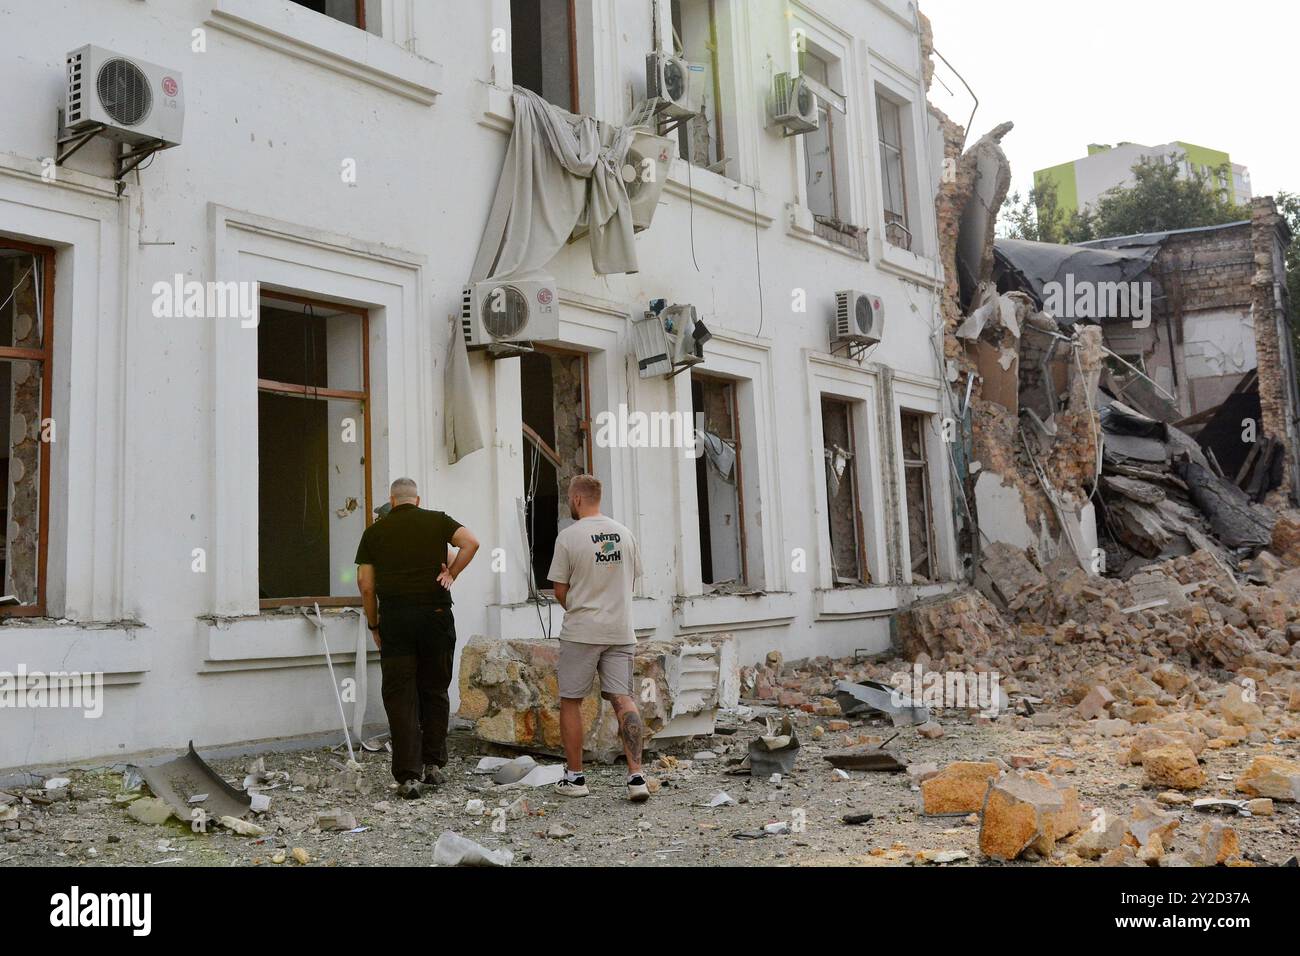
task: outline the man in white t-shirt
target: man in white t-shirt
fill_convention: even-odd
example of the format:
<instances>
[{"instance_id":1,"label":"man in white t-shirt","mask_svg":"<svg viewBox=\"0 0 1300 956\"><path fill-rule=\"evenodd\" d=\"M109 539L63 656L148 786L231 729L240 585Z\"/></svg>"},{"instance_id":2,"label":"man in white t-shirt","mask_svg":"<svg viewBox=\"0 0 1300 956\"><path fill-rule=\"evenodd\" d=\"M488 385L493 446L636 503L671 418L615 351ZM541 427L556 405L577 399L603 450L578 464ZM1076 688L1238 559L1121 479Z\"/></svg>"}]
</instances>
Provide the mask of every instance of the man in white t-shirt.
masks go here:
<instances>
[{"instance_id":1,"label":"man in white t-shirt","mask_svg":"<svg viewBox=\"0 0 1300 956\"><path fill-rule=\"evenodd\" d=\"M644 725L633 696L633 671L636 640L632 625L633 586L641 574L639 548L629 529L600 513L601 481L589 475L578 475L569 482L568 497L573 524L558 534L549 575L558 602L564 607L558 673L561 736L567 760L566 777L554 786L557 793L575 798L589 795L582 764L584 732L581 705L599 672L602 697L613 705L628 765L628 798L637 803L648 799L649 792L641 767Z\"/></svg>"}]
</instances>

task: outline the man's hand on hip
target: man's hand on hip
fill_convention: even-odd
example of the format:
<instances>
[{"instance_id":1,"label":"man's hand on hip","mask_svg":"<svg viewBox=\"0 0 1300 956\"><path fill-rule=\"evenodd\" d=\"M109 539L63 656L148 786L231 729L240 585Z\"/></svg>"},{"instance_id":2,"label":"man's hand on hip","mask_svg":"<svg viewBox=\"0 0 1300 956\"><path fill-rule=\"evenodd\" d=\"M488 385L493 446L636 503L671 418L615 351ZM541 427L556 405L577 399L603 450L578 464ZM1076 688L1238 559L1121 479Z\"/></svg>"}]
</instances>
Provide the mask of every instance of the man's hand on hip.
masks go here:
<instances>
[{"instance_id":1,"label":"man's hand on hip","mask_svg":"<svg viewBox=\"0 0 1300 956\"><path fill-rule=\"evenodd\" d=\"M442 563L440 572L437 577L438 583L445 589L450 590L454 582L455 578L451 573L446 563Z\"/></svg>"}]
</instances>

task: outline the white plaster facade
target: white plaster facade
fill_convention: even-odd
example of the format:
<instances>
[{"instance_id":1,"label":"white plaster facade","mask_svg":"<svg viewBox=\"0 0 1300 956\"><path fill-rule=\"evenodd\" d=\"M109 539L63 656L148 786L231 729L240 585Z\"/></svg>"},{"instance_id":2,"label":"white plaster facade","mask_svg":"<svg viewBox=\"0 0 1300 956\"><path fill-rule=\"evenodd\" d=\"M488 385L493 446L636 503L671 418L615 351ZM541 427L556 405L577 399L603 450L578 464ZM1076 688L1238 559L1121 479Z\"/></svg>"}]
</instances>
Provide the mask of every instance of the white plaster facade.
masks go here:
<instances>
[{"instance_id":1,"label":"white plaster facade","mask_svg":"<svg viewBox=\"0 0 1300 956\"><path fill-rule=\"evenodd\" d=\"M509 29L509 0L369 0L365 32L284 0L3 0L0 4L0 82L8 93L0 122L0 236L56 248L52 414L59 425L51 466L47 617L0 625L0 669L103 671L108 685L101 719L71 711L0 709L0 767L329 731L339 720L315 629L302 619L258 610L257 334L234 319L154 319L151 286L178 273L202 281L239 280L369 310L374 503L397 474L416 477L428 506L446 510L476 532L485 549L455 587L459 636L538 637L537 608L527 602L515 501L523 495L519 362L471 355L473 386L487 447L449 466L443 442L442 393L446 348L490 203L511 124L509 53L492 51L493 28ZM585 239L565 248L551 266L562 294L561 344L589 353L591 409L690 410L689 376L644 381L637 376L628 323L653 297L694 304L714 334L703 369L737 381L752 595L705 595L701 580L693 463L674 450L594 449L595 472L607 485L605 509L640 535L646 572L638 594L637 631L642 638L725 631L737 634L742 664L778 648L789 658L886 648L892 610L943 585L912 587L901 485L899 408L927 412L936 549L944 580L958 578L953 495L939 420L953 412L942 379L934 193L942 142L927 118L914 7L903 0L717 0L724 80L734 89L730 178L676 161L652 229L638 236L639 274L593 276ZM182 71L186 111L183 145L161 153L116 196L108 144L92 142L45 182L64 85L64 54L89 42ZM867 260L817 236L804 197L802 142L767 129L764 99L773 73L794 68L793 26L839 61L846 89L849 168L843 181L854 223L871 229ZM581 110L616 122L641 95L653 16L667 37L668 0L576 0ZM873 587L832 588L818 395L853 401L862 524ZM914 252L885 242L875 92L903 104ZM836 290L859 289L881 295L888 316L884 342L861 362L830 354L828 328ZM325 616L336 665L351 670L355 617L334 609ZM377 653L371 652L368 722L382 722ZM489 557L504 547L508 572L493 573ZM193 571L193 549L205 549L206 572ZM355 185L339 176L344 161L355 160ZM796 290L806 291L807 312L792 311Z\"/></svg>"}]
</instances>

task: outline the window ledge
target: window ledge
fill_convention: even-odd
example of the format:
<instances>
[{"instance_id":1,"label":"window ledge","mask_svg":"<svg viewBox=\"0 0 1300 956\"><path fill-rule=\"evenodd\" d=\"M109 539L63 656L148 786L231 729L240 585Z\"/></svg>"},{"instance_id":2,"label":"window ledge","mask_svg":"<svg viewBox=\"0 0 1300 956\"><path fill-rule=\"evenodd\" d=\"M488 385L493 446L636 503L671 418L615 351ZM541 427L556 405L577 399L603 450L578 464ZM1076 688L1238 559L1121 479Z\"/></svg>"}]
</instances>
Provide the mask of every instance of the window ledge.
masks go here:
<instances>
[{"instance_id":1,"label":"window ledge","mask_svg":"<svg viewBox=\"0 0 1300 956\"><path fill-rule=\"evenodd\" d=\"M530 601L520 603L488 605L488 636L504 640L534 639L550 637L558 638L562 626L564 611L557 602L540 605ZM659 603L656 599L636 597L633 602L633 629L638 637L645 637L657 630L659 623Z\"/></svg>"},{"instance_id":2,"label":"window ledge","mask_svg":"<svg viewBox=\"0 0 1300 956\"><path fill-rule=\"evenodd\" d=\"M240 669L239 664L246 668L299 666L313 665L322 662L324 657L320 637L314 624L301 614L268 612L244 617L205 617L196 622L202 644L206 647L205 670ZM351 609L321 608L326 643L334 663L346 662L350 665L355 659L359 619ZM372 641L368 646L369 655L378 655Z\"/></svg>"},{"instance_id":3,"label":"window ledge","mask_svg":"<svg viewBox=\"0 0 1300 956\"><path fill-rule=\"evenodd\" d=\"M4 661L22 661L28 674L74 672L105 675L105 684L137 684L151 668L152 658L147 641L140 638L145 626L138 622L80 623L44 618L10 618L0 629L0 647ZM10 664L8 668L16 670L16 665Z\"/></svg>"},{"instance_id":4,"label":"window ledge","mask_svg":"<svg viewBox=\"0 0 1300 956\"><path fill-rule=\"evenodd\" d=\"M212 0L213 4L207 25L309 63L317 65L427 106L433 104L441 91L442 65L417 55L387 40L347 24L327 18L291 3L269 4L262 0Z\"/></svg>"},{"instance_id":5,"label":"window ledge","mask_svg":"<svg viewBox=\"0 0 1300 956\"><path fill-rule=\"evenodd\" d=\"M730 630L763 627L789 623L797 614L794 595L787 592L755 592L748 594L718 594L683 596L677 598L676 617L679 630L725 629Z\"/></svg>"},{"instance_id":6,"label":"window ledge","mask_svg":"<svg viewBox=\"0 0 1300 956\"><path fill-rule=\"evenodd\" d=\"M885 239L878 237L875 242L877 263L882 270L905 278L919 281L924 284L934 286L941 282L940 266L938 261L895 245Z\"/></svg>"},{"instance_id":7,"label":"window ledge","mask_svg":"<svg viewBox=\"0 0 1300 956\"><path fill-rule=\"evenodd\" d=\"M840 243L829 240L817 234L817 223L811 210L801 204L786 203L787 219L787 234L793 237L807 242L821 249L837 253L860 262L870 260L865 241L861 252Z\"/></svg>"},{"instance_id":8,"label":"window ledge","mask_svg":"<svg viewBox=\"0 0 1300 956\"><path fill-rule=\"evenodd\" d=\"M767 228L774 222L777 215L774 204L761 190L702 168L692 166L680 158L674 158L665 187L665 192L690 201L698 206L714 210L749 223L757 222L760 227Z\"/></svg>"}]
</instances>

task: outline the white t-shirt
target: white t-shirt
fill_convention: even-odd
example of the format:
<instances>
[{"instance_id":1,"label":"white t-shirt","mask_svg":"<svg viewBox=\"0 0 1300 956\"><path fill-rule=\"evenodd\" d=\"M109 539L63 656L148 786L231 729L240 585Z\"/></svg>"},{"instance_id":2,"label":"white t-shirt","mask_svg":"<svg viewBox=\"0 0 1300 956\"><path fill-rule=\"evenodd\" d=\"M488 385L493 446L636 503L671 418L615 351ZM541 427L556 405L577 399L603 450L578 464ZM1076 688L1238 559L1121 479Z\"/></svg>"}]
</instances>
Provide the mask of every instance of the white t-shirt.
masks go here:
<instances>
[{"instance_id":1,"label":"white t-shirt","mask_svg":"<svg viewBox=\"0 0 1300 956\"><path fill-rule=\"evenodd\" d=\"M642 573L638 545L628 529L604 515L582 518L560 532L556 538L554 556L548 575L549 581L569 585L560 639L584 644L627 645L636 643L632 622L633 586Z\"/></svg>"}]
</instances>

